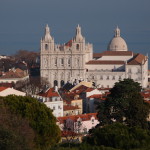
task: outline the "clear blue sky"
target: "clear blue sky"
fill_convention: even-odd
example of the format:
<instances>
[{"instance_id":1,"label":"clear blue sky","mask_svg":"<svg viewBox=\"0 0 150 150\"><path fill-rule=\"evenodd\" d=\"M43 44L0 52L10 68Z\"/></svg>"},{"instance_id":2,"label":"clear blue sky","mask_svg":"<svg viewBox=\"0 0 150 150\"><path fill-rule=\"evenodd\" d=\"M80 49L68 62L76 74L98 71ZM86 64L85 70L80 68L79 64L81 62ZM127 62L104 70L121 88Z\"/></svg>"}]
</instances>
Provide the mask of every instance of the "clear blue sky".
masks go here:
<instances>
[{"instance_id":1,"label":"clear blue sky","mask_svg":"<svg viewBox=\"0 0 150 150\"><path fill-rule=\"evenodd\" d=\"M23 49L33 51L39 51L40 45L40 39L43 35L45 26L48 23L51 29L51 33L54 38L56 43L65 43L73 37L75 33L75 28L79 23L82 28L82 32L85 37L87 42L93 43L94 48L94 52L101 52L107 49L107 45L113 36L115 27L118 25L120 27L122 36L126 41L129 49L135 52L139 52L144 54L149 53L150 56L150 0L0 0L0 54L4 54L8 55L13 54L20 49Z\"/></svg>"}]
</instances>

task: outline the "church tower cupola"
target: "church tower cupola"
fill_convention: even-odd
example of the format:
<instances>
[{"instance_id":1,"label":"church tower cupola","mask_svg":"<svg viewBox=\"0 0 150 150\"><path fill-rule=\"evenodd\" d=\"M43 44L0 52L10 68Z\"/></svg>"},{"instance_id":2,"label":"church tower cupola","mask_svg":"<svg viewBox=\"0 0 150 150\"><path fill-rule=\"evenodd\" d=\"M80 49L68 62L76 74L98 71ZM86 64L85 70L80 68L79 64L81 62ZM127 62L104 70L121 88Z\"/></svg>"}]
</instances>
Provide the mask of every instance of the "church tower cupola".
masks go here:
<instances>
[{"instance_id":1,"label":"church tower cupola","mask_svg":"<svg viewBox=\"0 0 150 150\"><path fill-rule=\"evenodd\" d=\"M81 26L80 28L79 23L77 27L76 26L76 31L75 40L78 41L79 39L79 41L83 40L83 37L81 31Z\"/></svg>"},{"instance_id":2,"label":"church tower cupola","mask_svg":"<svg viewBox=\"0 0 150 150\"><path fill-rule=\"evenodd\" d=\"M46 51L44 50L49 51L53 51L54 49L54 39L50 34L50 29L48 25L48 23L45 28L45 32L43 38L41 40L41 51Z\"/></svg>"},{"instance_id":3,"label":"church tower cupola","mask_svg":"<svg viewBox=\"0 0 150 150\"><path fill-rule=\"evenodd\" d=\"M48 25L48 23L45 28L45 34L43 38L43 40L48 42L49 41L53 40L53 39L50 34L50 29Z\"/></svg>"}]
</instances>

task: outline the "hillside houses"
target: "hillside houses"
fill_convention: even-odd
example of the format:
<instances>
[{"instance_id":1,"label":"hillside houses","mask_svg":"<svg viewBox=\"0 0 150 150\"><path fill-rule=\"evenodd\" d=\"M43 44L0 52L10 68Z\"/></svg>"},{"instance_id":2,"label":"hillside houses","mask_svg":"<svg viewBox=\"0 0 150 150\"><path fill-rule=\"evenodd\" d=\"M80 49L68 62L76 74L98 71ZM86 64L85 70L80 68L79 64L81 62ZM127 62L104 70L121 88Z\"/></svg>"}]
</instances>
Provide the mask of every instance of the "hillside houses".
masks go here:
<instances>
[{"instance_id":1,"label":"hillside houses","mask_svg":"<svg viewBox=\"0 0 150 150\"><path fill-rule=\"evenodd\" d=\"M23 81L29 78L29 75L27 70L22 70L18 68L14 69L16 68L14 68L10 69L10 70L6 72L2 72L0 78L0 83L16 83L18 81Z\"/></svg>"}]
</instances>

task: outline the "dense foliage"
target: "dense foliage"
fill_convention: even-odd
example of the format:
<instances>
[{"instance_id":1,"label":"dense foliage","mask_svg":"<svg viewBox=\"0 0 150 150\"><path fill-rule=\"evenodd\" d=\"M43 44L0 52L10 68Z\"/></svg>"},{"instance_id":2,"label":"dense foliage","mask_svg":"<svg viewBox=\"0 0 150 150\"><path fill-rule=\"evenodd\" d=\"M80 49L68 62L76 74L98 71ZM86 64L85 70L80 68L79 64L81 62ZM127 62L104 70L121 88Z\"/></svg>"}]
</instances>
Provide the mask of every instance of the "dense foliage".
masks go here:
<instances>
[{"instance_id":1,"label":"dense foliage","mask_svg":"<svg viewBox=\"0 0 150 150\"><path fill-rule=\"evenodd\" d=\"M111 147L120 149L124 149L126 150L139 148L142 149L150 148L150 131L136 127L129 127L125 125L119 123L115 123L113 124L104 126L103 128L99 127L92 130L91 134L85 140L85 142L91 144L91 145L102 146Z\"/></svg>"},{"instance_id":2,"label":"dense foliage","mask_svg":"<svg viewBox=\"0 0 150 150\"><path fill-rule=\"evenodd\" d=\"M144 101L140 93L141 89L139 83L135 82L131 79L124 79L123 81L117 82L114 86L110 91L110 95L108 95L107 99L98 106L98 116L100 123L100 125L110 124L114 122L115 121L122 123L124 123L131 127L136 126L142 127L143 128L147 128L147 119L149 112L149 105L146 103Z\"/></svg>"},{"instance_id":3,"label":"dense foliage","mask_svg":"<svg viewBox=\"0 0 150 150\"><path fill-rule=\"evenodd\" d=\"M2 99L0 99L0 150L34 150L35 147L34 142L35 135L33 129L29 126L29 122L24 118L23 118L18 115L10 113L10 112L6 106L4 104Z\"/></svg>"},{"instance_id":4,"label":"dense foliage","mask_svg":"<svg viewBox=\"0 0 150 150\"><path fill-rule=\"evenodd\" d=\"M39 102L35 99L30 97L14 96L6 96L8 97L3 98L4 104L8 107L9 111L15 114L19 115L23 118L26 118L29 122L30 127L34 130L35 134L35 141L36 149L41 149L43 150L48 148L57 143L60 139L60 132L59 128L56 124L56 118L52 115L52 111L48 108L47 109L46 105Z\"/></svg>"}]
</instances>

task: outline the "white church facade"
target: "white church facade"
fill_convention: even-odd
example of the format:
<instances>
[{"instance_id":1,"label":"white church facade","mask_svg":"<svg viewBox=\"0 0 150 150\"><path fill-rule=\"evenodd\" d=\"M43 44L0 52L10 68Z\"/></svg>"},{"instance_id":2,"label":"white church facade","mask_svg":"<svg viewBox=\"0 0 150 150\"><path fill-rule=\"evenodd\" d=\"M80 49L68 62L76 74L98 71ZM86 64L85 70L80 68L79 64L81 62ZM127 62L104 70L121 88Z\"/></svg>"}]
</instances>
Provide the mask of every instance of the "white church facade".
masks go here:
<instances>
[{"instance_id":1,"label":"white church facade","mask_svg":"<svg viewBox=\"0 0 150 150\"><path fill-rule=\"evenodd\" d=\"M139 82L143 88L146 88L148 84L148 57L138 53L133 53L132 51L128 51L128 47L124 39L120 35L120 30L117 26L114 36L110 42L108 46L107 51L100 53L93 53L93 48L92 44L86 43L85 39L82 35L81 31L81 27L78 25L76 29L76 33L74 38L73 38L68 42L66 44L60 45L55 44L54 39L51 35L49 27L48 28L48 24L45 29L45 33L43 38L41 40L41 49L40 53L41 59L41 67L40 69L41 73L41 77L46 78L49 82L51 87L56 85L59 87L63 86L65 83L70 82L72 83L81 80L94 82L97 87L102 88L113 88L114 83L125 78L130 78L137 82Z\"/></svg>"}]
</instances>

